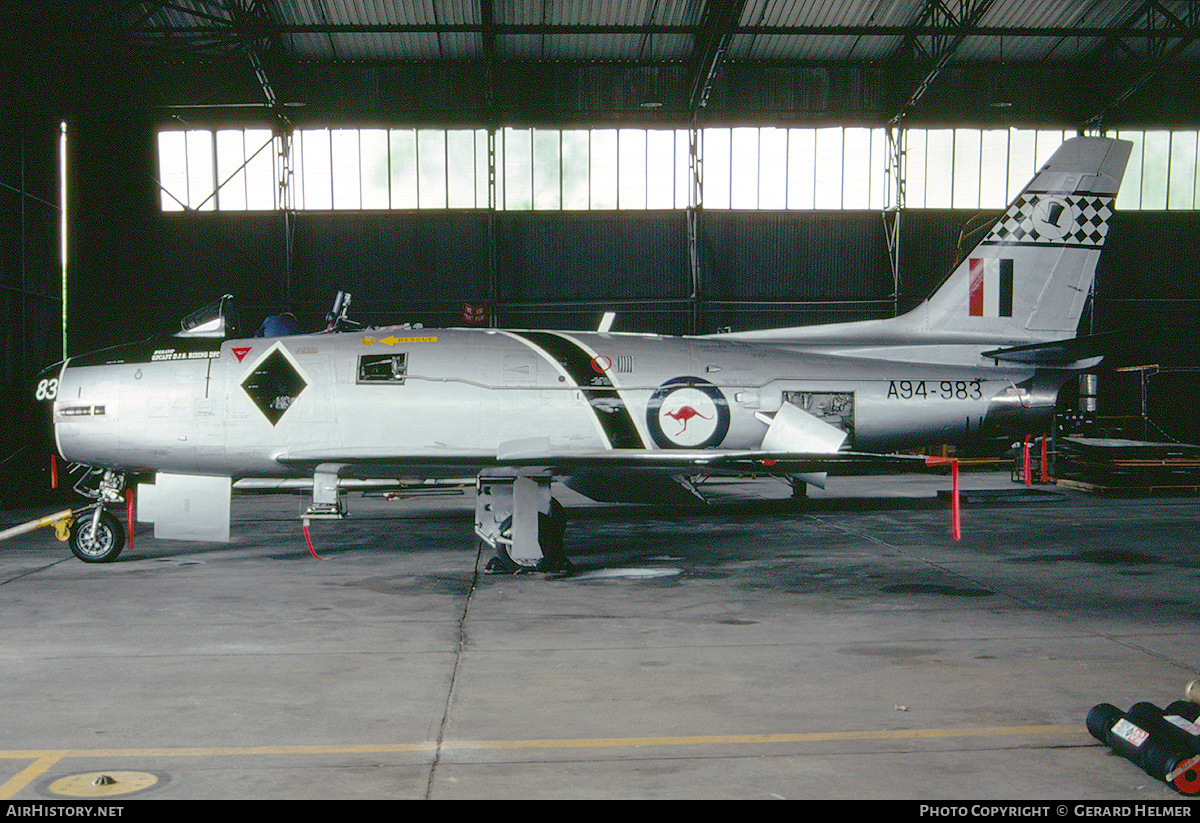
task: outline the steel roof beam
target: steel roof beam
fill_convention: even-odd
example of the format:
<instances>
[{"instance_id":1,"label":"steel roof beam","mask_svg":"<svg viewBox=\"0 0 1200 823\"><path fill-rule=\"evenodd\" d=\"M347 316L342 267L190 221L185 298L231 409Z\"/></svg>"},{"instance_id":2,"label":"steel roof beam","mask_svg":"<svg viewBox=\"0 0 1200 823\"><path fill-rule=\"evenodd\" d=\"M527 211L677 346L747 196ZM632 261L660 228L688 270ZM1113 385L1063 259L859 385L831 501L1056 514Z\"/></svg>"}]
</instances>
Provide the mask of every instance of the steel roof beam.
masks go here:
<instances>
[{"instance_id":1,"label":"steel roof beam","mask_svg":"<svg viewBox=\"0 0 1200 823\"><path fill-rule=\"evenodd\" d=\"M496 58L496 45L497 27L494 15L494 8L492 0L480 0L480 23L482 39L482 47L485 59L490 62Z\"/></svg>"},{"instance_id":2,"label":"steel roof beam","mask_svg":"<svg viewBox=\"0 0 1200 823\"><path fill-rule=\"evenodd\" d=\"M831 36L925 37L963 35L994 37L1053 38L1074 37L1111 39L1145 37L1148 33L1146 28L1127 24L1109 27L1029 26L994 26L940 25L923 23L911 25L825 25L803 26L737 25L728 29L732 35L797 36ZM506 24L481 22L476 23L404 24L272 24L268 33L282 35L317 34L481 34L493 42L498 35L556 35L579 34L614 35L626 34L699 36L705 30L705 26L656 24ZM181 34L186 35L216 35L229 33L228 26L215 24L195 24L164 27L144 21L123 28L124 32L133 35ZM1186 22L1171 29L1180 33L1199 31L1200 23Z\"/></svg>"},{"instance_id":3,"label":"steel roof beam","mask_svg":"<svg viewBox=\"0 0 1200 823\"><path fill-rule=\"evenodd\" d=\"M746 5L746 0L709 0L705 5L699 33L695 37L695 43L690 59L690 77L689 110L694 120L702 109L706 105L716 71L724 59L727 48Z\"/></svg>"},{"instance_id":4,"label":"steel roof beam","mask_svg":"<svg viewBox=\"0 0 1200 823\"><path fill-rule=\"evenodd\" d=\"M1113 48L1118 48L1149 65L1136 79L1112 99L1104 109L1091 117L1080 128L1081 132L1090 128L1102 129L1105 117L1132 96L1190 46L1200 35L1196 25L1200 17L1200 0L1190 0L1186 17L1183 21L1155 0L1146 0L1121 28L1122 31L1133 31L1137 34L1112 34L1097 51L1098 56ZM1136 38L1145 41L1145 54L1140 54L1123 40ZM1144 21L1146 25L1138 25L1139 21Z\"/></svg>"},{"instance_id":5,"label":"steel roof beam","mask_svg":"<svg viewBox=\"0 0 1200 823\"><path fill-rule=\"evenodd\" d=\"M277 55L280 51L275 24L266 7L267 0L225 0L228 5L224 7L230 17L228 24L232 34L249 61L266 103L282 126L287 121L270 76L262 58L264 53Z\"/></svg>"},{"instance_id":6,"label":"steel roof beam","mask_svg":"<svg viewBox=\"0 0 1200 823\"><path fill-rule=\"evenodd\" d=\"M954 56L968 35L975 33L977 24L995 0L958 0L957 12L949 8L944 0L927 0L918 20L920 25L933 24L936 32L929 35L929 49L921 41L921 36L906 37L897 54L916 51L933 61L933 65L903 106L893 117L890 122L896 124L919 102L937 77Z\"/></svg>"}]
</instances>

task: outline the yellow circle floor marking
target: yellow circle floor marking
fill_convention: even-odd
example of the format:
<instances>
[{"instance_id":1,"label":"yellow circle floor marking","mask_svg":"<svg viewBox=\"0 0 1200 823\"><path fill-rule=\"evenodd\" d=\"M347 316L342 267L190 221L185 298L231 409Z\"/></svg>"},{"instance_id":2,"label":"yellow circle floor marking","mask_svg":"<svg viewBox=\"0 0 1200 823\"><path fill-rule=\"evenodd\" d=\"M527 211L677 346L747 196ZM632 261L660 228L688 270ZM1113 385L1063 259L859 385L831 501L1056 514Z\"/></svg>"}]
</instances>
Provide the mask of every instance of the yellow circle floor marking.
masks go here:
<instances>
[{"instance_id":1,"label":"yellow circle floor marking","mask_svg":"<svg viewBox=\"0 0 1200 823\"><path fill-rule=\"evenodd\" d=\"M101 771L68 776L53 781L47 788L51 793L76 797L106 797L126 794L146 789L157 783L159 778L152 773L127 771Z\"/></svg>"}]
</instances>

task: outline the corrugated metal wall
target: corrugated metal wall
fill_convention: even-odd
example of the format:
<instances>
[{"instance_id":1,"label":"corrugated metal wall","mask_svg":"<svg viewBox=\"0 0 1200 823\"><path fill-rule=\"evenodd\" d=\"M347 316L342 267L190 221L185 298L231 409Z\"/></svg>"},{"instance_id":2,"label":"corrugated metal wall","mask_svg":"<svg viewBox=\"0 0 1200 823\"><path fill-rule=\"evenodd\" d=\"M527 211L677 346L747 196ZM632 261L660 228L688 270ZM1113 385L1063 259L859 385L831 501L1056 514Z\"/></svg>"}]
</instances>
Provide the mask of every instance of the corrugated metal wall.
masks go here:
<instances>
[{"instance_id":1,"label":"corrugated metal wall","mask_svg":"<svg viewBox=\"0 0 1200 823\"><path fill-rule=\"evenodd\" d=\"M481 62L373 64L349 61L338 63L301 63L275 79L280 99L306 101L288 112L294 124L403 119L407 122L440 126L460 123L484 126L502 112L505 126L635 123L684 126L691 121L686 65L679 63L640 64L502 61L494 66L492 96L488 94L487 75ZM727 64L717 72L703 118L705 125L880 125L898 113L926 73L921 67L876 63L804 64L764 61ZM937 87L907 119L909 126L1056 127L1081 123L1105 108L1115 94L1139 78L1137 66L1106 64L1102 73L1091 62L951 65L938 74ZM1200 91L1200 75L1184 66L1166 68L1145 82L1141 93L1125 101L1106 121L1110 127L1196 127L1192 102ZM225 71L236 79L246 70L239 64ZM211 82L230 82L214 67ZM221 116L237 117L235 109Z\"/></svg>"},{"instance_id":2,"label":"corrugated metal wall","mask_svg":"<svg viewBox=\"0 0 1200 823\"><path fill-rule=\"evenodd\" d=\"M0 306L0 332L4 339L0 365L5 390L38 371L46 358L61 354L61 317L59 249L58 169L57 154L58 122L49 118L37 123L16 123L0 120Z\"/></svg>"},{"instance_id":3,"label":"corrugated metal wall","mask_svg":"<svg viewBox=\"0 0 1200 823\"><path fill-rule=\"evenodd\" d=\"M1094 289L1095 327L1096 332L1141 326L1153 328L1190 323L1200 323L1200 212L1119 212L1113 223L1107 248L1098 267Z\"/></svg>"},{"instance_id":4,"label":"corrugated metal wall","mask_svg":"<svg viewBox=\"0 0 1200 823\"><path fill-rule=\"evenodd\" d=\"M24 120L0 117L0 339L0 433L0 502L7 504L20 500L27 489L46 486L42 479L49 444L38 441L34 395L37 374L43 367L61 359L62 306L60 296L58 177L58 121L51 118L28 118Z\"/></svg>"},{"instance_id":5,"label":"corrugated metal wall","mask_svg":"<svg viewBox=\"0 0 1200 823\"><path fill-rule=\"evenodd\" d=\"M404 213L300 214L296 219L293 262L292 295L309 313L327 311L337 290L353 293L351 316L362 323L422 322L428 325L451 323L461 318L461 302L486 302L489 288L489 264L487 214L478 212Z\"/></svg>"},{"instance_id":6,"label":"corrugated metal wall","mask_svg":"<svg viewBox=\"0 0 1200 823\"><path fill-rule=\"evenodd\" d=\"M892 313L892 278L881 214L874 212L713 212L701 215L701 330L708 331L725 328L736 330L884 317Z\"/></svg>"}]
</instances>

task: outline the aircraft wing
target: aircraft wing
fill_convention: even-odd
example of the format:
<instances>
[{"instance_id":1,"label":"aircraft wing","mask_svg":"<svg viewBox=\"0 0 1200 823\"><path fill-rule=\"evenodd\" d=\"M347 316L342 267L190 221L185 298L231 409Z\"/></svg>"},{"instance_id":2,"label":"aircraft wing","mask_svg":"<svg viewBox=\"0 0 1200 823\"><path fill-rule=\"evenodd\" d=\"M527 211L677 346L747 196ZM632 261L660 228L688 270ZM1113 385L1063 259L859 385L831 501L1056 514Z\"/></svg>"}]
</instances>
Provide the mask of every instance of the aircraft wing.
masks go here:
<instances>
[{"instance_id":1,"label":"aircraft wing","mask_svg":"<svg viewBox=\"0 0 1200 823\"><path fill-rule=\"evenodd\" d=\"M343 474L357 476L379 472L390 475L412 473L428 476L495 470L534 474L570 475L582 473L602 473L606 470L681 475L735 475L744 474L777 475L823 472L833 475L847 475L930 470L925 456L858 452L806 453L755 450L703 449L653 449L553 450L536 440L505 444L491 460L484 460L479 455L447 454L442 457L356 453L307 451L280 455L279 462L293 469L314 468L321 465L341 465Z\"/></svg>"},{"instance_id":2,"label":"aircraft wing","mask_svg":"<svg viewBox=\"0 0 1200 823\"><path fill-rule=\"evenodd\" d=\"M545 468L556 474L568 474L580 471L602 471L606 468L692 474L781 474L823 472L834 474L850 474L880 471L922 470L925 466L924 456L874 454L857 452L812 453L754 450L697 449L691 450L604 450L573 452L540 451L534 446L525 450L511 449L498 455L498 464L508 466Z\"/></svg>"}]
</instances>

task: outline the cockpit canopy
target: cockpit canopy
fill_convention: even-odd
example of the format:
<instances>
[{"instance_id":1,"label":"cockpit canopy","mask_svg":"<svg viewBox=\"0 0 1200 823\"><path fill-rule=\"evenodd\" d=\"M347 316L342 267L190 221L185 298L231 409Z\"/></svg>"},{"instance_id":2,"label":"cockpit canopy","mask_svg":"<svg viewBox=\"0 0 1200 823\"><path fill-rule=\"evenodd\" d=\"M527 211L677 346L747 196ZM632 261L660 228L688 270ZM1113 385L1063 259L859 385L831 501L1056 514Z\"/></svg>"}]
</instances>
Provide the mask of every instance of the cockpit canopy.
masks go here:
<instances>
[{"instance_id":1,"label":"cockpit canopy","mask_svg":"<svg viewBox=\"0 0 1200 823\"><path fill-rule=\"evenodd\" d=\"M181 329L173 336L189 338L214 338L237 337L240 331L232 295L226 294L217 300L204 306L188 315L180 321Z\"/></svg>"},{"instance_id":2,"label":"cockpit canopy","mask_svg":"<svg viewBox=\"0 0 1200 823\"><path fill-rule=\"evenodd\" d=\"M225 294L221 298L206 305L186 316L180 322L180 329L173 336L179 338L236 338L240 336L241 330L232 294ZM338 291L333 308L326 316L327 325L323 332L337 332L358 329L362 324L348 319L347 315L352 296L349 292Z\"/></svg>"}]
</instances>

